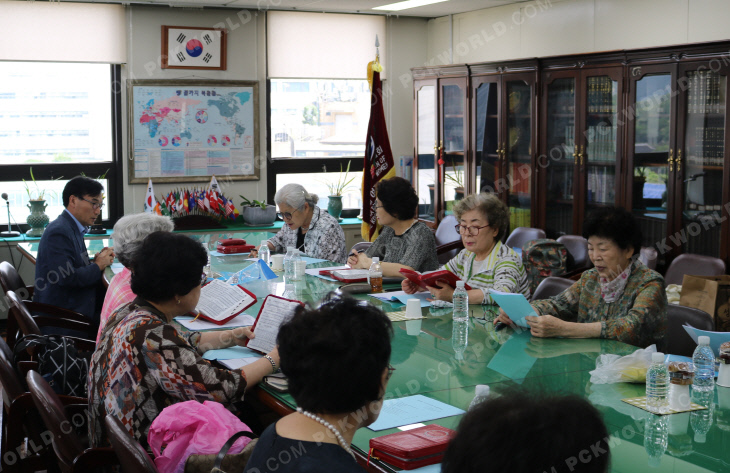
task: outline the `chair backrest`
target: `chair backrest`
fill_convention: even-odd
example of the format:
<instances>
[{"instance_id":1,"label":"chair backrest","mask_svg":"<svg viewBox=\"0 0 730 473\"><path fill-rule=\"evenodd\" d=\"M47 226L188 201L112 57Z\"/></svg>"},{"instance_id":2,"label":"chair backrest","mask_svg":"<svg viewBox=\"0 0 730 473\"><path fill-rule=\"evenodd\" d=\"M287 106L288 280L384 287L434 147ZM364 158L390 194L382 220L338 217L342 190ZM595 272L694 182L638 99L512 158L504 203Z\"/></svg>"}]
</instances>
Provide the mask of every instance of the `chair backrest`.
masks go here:
<instances>
[{"instance_id":1,"label":"chair backrest","mask_svg":"<svg viewBox=\"0 0 730 473\"><path fill-rule=\"evenodd\" d=\"M22 394L26 392L21 379L18 376L13 359L13 354L4 340L0 336L0 384L2 387L4 407L9 408L13 401Z\"/></svg>"},{"instance_id":2,"label":"chair backrest","mask_svg":"<svg viewBox=\"0 0 730 473\"><path fill-rule=\"evenodd\" d=\"M522 248L527 241L547 238L546 235L542 229L527 227L517 227L510 234L505 243L509 248Z\"/></svg>"},{"instance_id":3,"label":"chair backrest","mask_svg":"<svg viewBox=\"0 0 730 473\"><path fill-rule=\"evenodd\" d=\"M650 269L655 270L657 265L658 253L656 249L652 247L641 247L639 255L639 260L646 266Z\"/></svg>"},{"instance_id":4,"label":"chair backrest","mask_svg":"<svg viewBox=\"0 0 730 473\"><path fill-rule=\"evenodd\" d=\"M107 415L104 419L108 438L118 457L124 473L157 473L158 471L154 463L143 447L134 439L124 427L116 416L112 415Z\"/></svg>"},{"instance_id":5,"label":"chair backrest","mask_svg":"<svg viewBox=\"0 0 730 473\"><path fill-rule=\"evenodd\" d=\"M67 428L73 425L66 415L63 405L58 396L37 371L29 371L26 378L31 395L47 429L51 432L53 448L63 470L71 471L74 461L84 450L81 440L73 429Z\"/></svg>"},{"instance_id":6,"label":"chair backrest","mask_svg":"<svg viewBox=\"0 0 730 473\"><path fill-rule=\"evenodd\" d=\"M667 270L664 277L665 281L665 285L674 284L682 284L684 275L687 274L705 276L717 276L725 274L726 268L724 261L718 258L696 254L685 253L674 259Z\"/></svg>"},{"instance_id":7,"label":"chair backrest","mask_svg":"<svg viewBox=\"0 0 730 473\"><path fill-rule=\"evenodd\" d=\"M568 271L572 271L574 269L588 267L591 263L588 254L588 243L586 239L579 235L564 235L557 238L557 241L565 246L568 252Z\"/></svg>"},{"instance_id":8,"label":"chair backrest","mask_svg":"<svg viewBox=\"0 0 730 473\"><path fill-rule=\"evenodd\" d=\"M667 305L667 327L665 343L665 352L672 354L691 357L697 345L683 327L686 322L699 330L714 331L714 322L711 315L699 309L672 304Z\"/></svg>"},{"instance_id":9,"label":"chair backrest","mask_svg":"<svg viewBox=\"0 0 730 473\"><path fill-rule=\"evenodd\" d=\"M531 301L546 299L552 296L559 294L574 284L575 281L565 278L551 276L542 280L532 295Z\"/></svg>"},{"instance_id":10,"label":"chair backrest","mask_svg":"<svg viewBox=\"0 0 730 473\"><path fill-rule=\"evenodd\" d=\"M22 299L13 291L8 291L6 294L10 302L9 317L13 317L23 335L43 335L38 325L33 318Z\"/></svg>"},{"instance_id":11,"label":"chair backrest","mask_svg":"<svg viewBox=\"0 0 730 473\"><path fill-rule=\"evenodd\" d=\"M26 289L25 284L14 266L13 266L7 261L0 262L0 285L4 292L11 290L23 295L21 291Z\"/></svg>"},{"instance_id":12,"label":"chair backrest","mask_svg":"<svg viewBox=\"0 0 730 473\"><path fill-rule=\"evenodd\" d=\"M362 252L367 250L372 244L372 242L362 241L364 242L361 242L355 243L348 254L348 255L352 253L354 251Z\"/></svg>"},{"instance_id":13,"label":"chair backrest","mask_svg":"<svg viewBox=\"0 0 730 473\"><path fill-rule=\"evenodd\" d=\"M456 256L463 247L461 243L461 235L455 230L455 226L459 223L454 215L448 215L439 223L434 236L436 241L437 249L437 259L440 264L444 264Z\"/></svg>"}]
</instances>

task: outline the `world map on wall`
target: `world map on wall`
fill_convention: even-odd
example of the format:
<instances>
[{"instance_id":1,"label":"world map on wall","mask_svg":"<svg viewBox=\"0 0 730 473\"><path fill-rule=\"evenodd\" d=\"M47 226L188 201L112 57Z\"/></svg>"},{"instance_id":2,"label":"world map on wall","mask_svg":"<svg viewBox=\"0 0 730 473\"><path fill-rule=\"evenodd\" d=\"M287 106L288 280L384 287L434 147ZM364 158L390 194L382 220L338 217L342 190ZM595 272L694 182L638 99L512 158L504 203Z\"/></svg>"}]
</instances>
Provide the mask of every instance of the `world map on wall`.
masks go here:
<instances>
[{"instance_id":1,"label":"world map on wall","mask_svg":"<svg viewBox=\"0 0 730 473\"><path fill-rule=\"evenodd\" d=\"M223 137L229 137L232 142L230 146L243 146L244 137L253 130L253 108L251 102L251 91L227 91L222 88L188 89L175 90L175 95L169 96L170 91L166 88L158 90L147 88L143 97L135 97L135 116L139 117L135 124L135 146L140 147L189 146L208 145L210 136L216 137L215 144ZM149 141L144 139L149 136Z\"/></svg>"}]
</instances>

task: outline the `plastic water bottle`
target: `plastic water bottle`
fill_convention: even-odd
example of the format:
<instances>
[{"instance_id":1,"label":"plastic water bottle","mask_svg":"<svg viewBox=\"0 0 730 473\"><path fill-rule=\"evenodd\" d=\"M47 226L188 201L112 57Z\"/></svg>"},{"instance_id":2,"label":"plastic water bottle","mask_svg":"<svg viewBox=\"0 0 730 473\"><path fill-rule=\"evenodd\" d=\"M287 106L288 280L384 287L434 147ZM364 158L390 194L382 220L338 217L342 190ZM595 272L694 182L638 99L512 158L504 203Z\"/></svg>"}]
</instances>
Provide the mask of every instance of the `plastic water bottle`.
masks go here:
<instances>
[{"instance_id":1,"label":"plastic water bottle","mask_svg":"<svg viewBox=\"0 0 730 473\"><path fill-rule=\"evenodd\" d=\"M383 292L383 278L381 265L378 257L373 257L371 265L368 272L368 281L371 286L372 293L379 293Z\"/></svg>"},{"instance_id":2,"label":"plastic water bottle","mask_svg":"<svg viewBox=\"0 0 730 473\"><path fill-rule=\"evenodd\" d=\"M269 265L270 263L270 249L268 245L268 240L266 240L261 243L258 253L258 257L265 262L265 264Z\"/></svg>"},{"instance_id":3,"label":"plastic water bottle","mask_svg":"<svg viewBox=\"0 0 730 473\"><path fill-rule=\"evenodd\" d=\"M453 321L468 321L468 307L469 303L468 298L468 294L466 290L464 281L457 281L456 288L453 294Z\"/></svg>"},{"instance_id":4,"label":"plastic water bottle","mask_svg":"<svg viewBox=\"0 0 730 473\"><path fill-rule=\"evenodd\" d=\"M300 255L300 251L296 249L293 249L291 257L289 261L292 269L291 272L291 280L296 281L300 280L304 278L304 274L298 272L297 267L299 262L302 262L302 259Z\"/></svg>"},{"instance_id":5,"label":"plastic water bottle","mask_svg":"<svg viewBox=\"0 0 730 473\"><path fill-rule=\"evenodd\" d=\"M649 413L645 421L644 440L644 444L645 450L648 455L648 465L653 468L657 468L661 463L661 458L664 454L667 448L669 435L668 416L662 415L656 415Z\"/></svg>"},{"instance_id":6,"label":"plastic water bottle","mask_svg":"<svg viewBox=\"0 0 730 473\"><path fill-rule=\"evenodd\" d=\"M652 353L652 363L646 375L646 398L647 408L653 412L665 412L668 407L668 390L669 380L668 369L664 362L664 354L660 352Z\"/></svg>"},{"instance_id":7,"label":"plastic water bottle","mask_svg":"<svg viewBox=\"0 0 730 473\"><path fill-rule=\"evenodd\" d=\"M709 347L710 338L707 336L698 336L698 345L693 354L692 358L695 369L695 374L692 386L692 391L712 391L714 387L715 358L713 350Z\"/></svg>"},{"instance_id":8,"label":"plastic water bottle","mask_svg":"<svg viewBox=\"0 0 730 473\"><path fill-rule=\"evenodd\" d=\"M490 387L487 385L480 385L482 384L476 386L475 395L468 408L469 412L483 402L487 400L490 392Z\"/></svg>"},{"instance_id":9,"label":"plastic water bottle","mask_svg":"<svg viewBox=\"0 0 730 473\"><path fill-rule=\"evenodd\" d=\"M294 268L291 259L294 251L294 247L287 247L287 252L284 258L284 271L285 271L284 275L287 279L292 277L294 273Z\"/></svg>"},{"instance_id":10,"label":"plastic water bottle","mask_svg":"<svg viewBox=\"0 0 730 473\"><path fill-rule=\"evenodd\" d=\"M707 438L707 434L710 430L713 423L714 412L715 408L714 399L714 391L693 391L691 398L692 402L703 406L708 409L693 411L690 414L690 424L694 432L694 441L698 443L705 443Z\"/></svg>"},{"instance_id":11,"label":"plastic water bottle","mask_svg":"<svg viewBox=\"0 0 730 473\"><path fill-rule=\"evenodd\" d=\"M285 299L296 300L297 296L296 295L295 285L293 284L285 284L285 289L283 295L282 293L282 297Z\"/></svg>"},{"instance_id":12,"label":"plastic water bottle","mask_svg":"<svg viewBox=\"0 0 730 473\"><path fill-rule=\"evenodd\" d=\"M455 355L455 359L460 361L464 359L464 354L468 344L468 321L464 320L459 320L453 319L452 338L452 346Z\"/></svg>"}]
</instances>

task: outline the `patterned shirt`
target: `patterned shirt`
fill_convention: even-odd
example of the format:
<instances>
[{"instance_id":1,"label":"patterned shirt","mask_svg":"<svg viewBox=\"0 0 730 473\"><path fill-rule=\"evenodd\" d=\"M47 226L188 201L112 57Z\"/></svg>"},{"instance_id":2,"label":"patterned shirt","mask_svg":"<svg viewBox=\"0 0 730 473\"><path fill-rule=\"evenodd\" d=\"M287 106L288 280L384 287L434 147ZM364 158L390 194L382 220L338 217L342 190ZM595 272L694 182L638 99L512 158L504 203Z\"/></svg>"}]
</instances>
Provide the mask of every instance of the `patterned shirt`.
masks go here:
<instances>
[{"instance_id":1,"label":"patterned shirt","mask_svg":"<svg viewBox=\"0 0 730 473\"><path fill-rule=\"evenodd\" d=\"M464 249L455 257L450 260L443 268L455 274L474 289L481 289L483 294L482 304L496 304L489 293L490 289L512 293L521 293L529 298L530 293L525 269L520 258L513 249L497 241L494 247L488 256L481 264L475 261L475 253ZM479 270L475 269L480 266Z\"/></svg>"},{"instance_id":2,"label":"patterned shirt","mask_svg":"<svg viewBox=\"0 0 730 473\"><path fill-rule=\"evenodd\" d=\"M600 338L613 339L644 348L655 343L661 351L666 330L667 320L666 308L667 302L663 279L660 274L648 268L638 260L632 263L632 268L623 292L615 302L607 303L601 296L601 290L598 272L595 268L583 272L581 279L560 294L545 300L536 301L531 304L543 315L552 315L566 321L582 323L601 322L601 331Z\"/></svg>"},{"instance_id":3,"label":"patterned shirt","mask_svg":"<svg viewBox=\"0 0 730 473\"><path fill-rule=\"evenodd\" d=\"M313 216L308 230L304 237L304 253L313 258L319 258L341 263L346 263L346 253L344 232L336 219L316 206L314 206ZM267 240L274 245L276 251L285 251L287 247L296 247L298 229L292 230L285 224L279 232Z\"/></svg>"},{"instance_id":4,"label":"patterned shirt","mask_svg":"<svg viewBox=\"0 0 730 473\"><path fill-rule=\"evenodd\" d=\"M397 236L392 228L385 226L375 241L366 251L366 255L371 258L375 256L379 257L381 262L387 262L398 263L410 267L419 272L436 270L439 266L436 251L436 245L433 233L423 222L418 221L401 235Z\"/></svg>"},{"instance_id":5,"label":"patterned shirt","mask_svg":"<svg viewBox=\"0 0 730 473\"><path fill-rule=\"evenodd\" d=\"M119 309L109 320L91 360L88 390L90 415L89 432L93 447L107 444L103 422L104 414L116 416L142 446L148 450L147 435L151 423L165 407L181 401L195 400L201 402L208 400L229 404L243 399L246 382L242 372L216 369L196 351L200 338L200 332L189 332L183 336L166 320L164 315L140 298L136 298L133 302Z\"/></svg>"},{"instance_id":6,"label":"patterned shirt","mask_svg":"<svg viewBox=\"0 0 730 473\"><path fill-rule=\"evenodd\" d=\"M98 344L107 321L118 308L131 302L137 297L131 290L131 271L125 267L119 274L115 275L108 287L104 300L100 318L100 323L96 340Z\"/></svg>"}]
</instances>

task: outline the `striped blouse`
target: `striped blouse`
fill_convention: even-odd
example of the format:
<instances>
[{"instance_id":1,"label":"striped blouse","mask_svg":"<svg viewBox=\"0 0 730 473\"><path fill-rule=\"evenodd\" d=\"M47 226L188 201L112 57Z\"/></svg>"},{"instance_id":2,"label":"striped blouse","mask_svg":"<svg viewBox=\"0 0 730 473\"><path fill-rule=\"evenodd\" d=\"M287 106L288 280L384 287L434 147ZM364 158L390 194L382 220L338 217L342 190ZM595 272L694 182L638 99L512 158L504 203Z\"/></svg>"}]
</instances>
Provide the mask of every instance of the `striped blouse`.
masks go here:
<instances>
[{"instance_id":1,"label":"striped blouse","mask_svg":"<svg viewBox=\"0 0 730 473\"><path fill-rule=\"evenodd\" d=\"M513 293L521 293L529 298L530 294L525 270L520 258L513 249L497 241L495 246L483 262L475 262L475 253L464 249L455 257L445 264L443 268L453 273L475 289L481 289L483 294L482 304L496 305L489 293L489 289Z\"/></svg>"}]
</instances>

